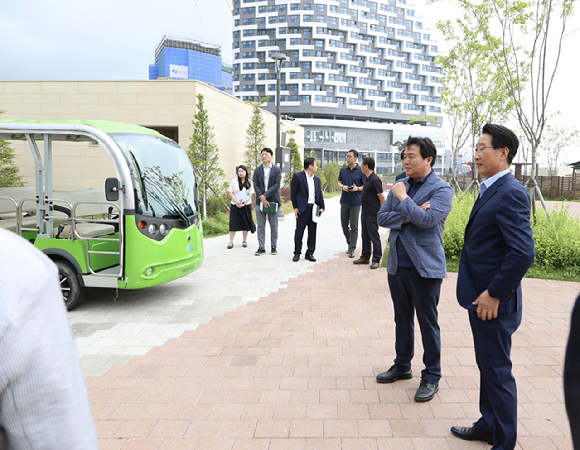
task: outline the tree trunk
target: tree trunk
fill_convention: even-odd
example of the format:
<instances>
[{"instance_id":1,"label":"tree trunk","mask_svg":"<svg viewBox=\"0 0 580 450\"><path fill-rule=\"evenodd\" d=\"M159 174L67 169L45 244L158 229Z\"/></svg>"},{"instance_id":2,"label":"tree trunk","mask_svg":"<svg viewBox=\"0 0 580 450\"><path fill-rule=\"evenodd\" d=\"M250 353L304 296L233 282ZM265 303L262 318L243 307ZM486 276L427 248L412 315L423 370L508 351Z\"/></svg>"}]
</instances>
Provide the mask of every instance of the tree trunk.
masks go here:
<instances>
[{"instance_id":1,"label":"tree trunk","mask_svg":"<svg viewBox=\"0 0 580 450\"><path fill-rule=\"evenodd\" d=\"M207 220L207 209L206 204L207 192L207 188L204 184L203 195L203 214L204 220Z\"/></svg>"}]
</instances>

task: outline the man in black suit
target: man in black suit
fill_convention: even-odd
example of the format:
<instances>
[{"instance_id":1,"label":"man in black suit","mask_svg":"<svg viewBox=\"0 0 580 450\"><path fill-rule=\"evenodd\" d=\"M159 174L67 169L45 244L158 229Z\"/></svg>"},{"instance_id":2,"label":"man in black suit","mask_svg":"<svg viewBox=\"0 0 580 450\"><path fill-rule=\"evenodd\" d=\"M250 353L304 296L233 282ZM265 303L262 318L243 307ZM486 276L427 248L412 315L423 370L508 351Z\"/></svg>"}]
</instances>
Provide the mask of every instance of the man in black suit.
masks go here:
<instances>
[{"instance_id":1,"label":"man in black suit","mask_svg":"<svg viewBox=\"0 0 580 450\"><path fill-rule=\"evenodd\" d=\"M474 341L475 358L480 372L480 391L479 406L481 417L470 427L452 427L451 432L457 437L467 440L482 440L494 445L492 450L512 450L516 447L517 429L517 392L515 379L512 373L511 351L512 335L520 325L522 317L522 296L521 281L533 262L535 251L530 219L530 198L524 186L514 178L509 169L519 144L516 134L502 125L486 124L476 146L474 160L479 172L485 179L480 188L480 195L473 208L465 231L464 244L460 260L457 285L457 298L460 305L467 309Z\"/></svg>"},{"instance_id":2,"label":"man in black suit","mask_svg":"<svg viewBox=\"0 0 580 450\"><path fill-rule=\"evenodd\" d=\"M259 256L265 253L265 226L267 217L270 225L271 233L271 254L277 255L278 219L278 213L273 209L274 204L281 205L280 195L281 169L272 163L273 151L269 148L264 148L261 154L263 165L258 166L254 171L253 180L254 188L257 200L255 210L258 224L257 231L259 248L254 255ZM269 212L261 211L266 207Z\"/></svg>"},{"instance_id":3,"label":"man in black suit","mask_svg":"<svg viewBox=\"0 0 580 450\"><path fill-rule=\"evenodd\" d=\"M577 299L572 315L569 338L566 353L564 369L564 388L565 402L571 429L573 444L575 450L580 450L580 353L580 295Z\"/></svg>"},{"instance_id":4,"label":"man in black suit","mask_svg":"<svg viewBox=\"0 0 580 450\"><path fill-rule=\"evenodd\" d=\"M313 219L313 215L317 213L320 215L324 210L325 206L322 192L320 179L314 175L318 169L314 158L306 158L304 161L304 171L295 173L291 182L291 198L296 219L296 227L294 239L295 243L293 261L295 262L299 261L302 248L302 242L305 229L308 226L307 250L304 258L315 263L314 253L316 242L316 232L317 224Z\"/></svg>"}]
</instances>

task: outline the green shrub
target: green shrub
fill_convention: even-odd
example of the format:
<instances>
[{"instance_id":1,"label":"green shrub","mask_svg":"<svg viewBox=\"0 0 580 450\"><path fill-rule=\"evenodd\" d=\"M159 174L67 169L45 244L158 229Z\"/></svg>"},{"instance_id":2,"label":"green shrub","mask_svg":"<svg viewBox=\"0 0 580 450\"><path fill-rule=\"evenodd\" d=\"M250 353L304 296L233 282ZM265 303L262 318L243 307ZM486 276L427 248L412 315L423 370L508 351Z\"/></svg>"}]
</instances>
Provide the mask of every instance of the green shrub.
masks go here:
<instances>
[{"instance_id":1,"label":"green shrub","mask_svg":"<svg viewBox=\"0 0 580 450\"><path fill-rule=\"evenodd\" d=\"M474 202L472 196L466 196L462 199L455 197L453 201L452 209L446 220L443 235L444 246L446 257L451 260L460 258L461 252L463 247L465 230Z\"/></svg>"},{"instance_id":2,"label":"green shrub","mask_svg":"<svg viewBox=\"0 0 580 450\"><path fill-rule=\"evenodd\" d=\"M536 255L531 272L537 274L548 273L552 270L558 271L560 275L566 277L567 272L573 278L575 274L580 273L580 219L570 215L568 207L564 205L550 212L551 221L548 220L546 215L542 209L537 211L535 224L532 225L535 243ZM471 197L467 196L461 200L454 198L452 209L446 221L443 235L445 252L451 268L455 266L460 257L463 244L464 233L474 201Z\"/></svg>"},{"instance_id":3,"label":"green shrub","mask_svg":"<svg viewBox=\"0 0 580 450\"><path fill-rule=\"evenodd\" d=\"M206 203L207 213L208 218L221 215L228 211L226 206L230 204L231 199L230 195L226 193L222 195L213 197L207 199Z\"/></svg>"},{"instance_id":4,"label":"green shrub","mask_svg":"<svg viewBox=\"0 0 580 450\"><path fill-rule=\"evenodd\" d=\"M226 214L222 213L217 213L212 216L208 216L207 220L202 220L203 233L204 237L213 237L223 235L229 233L229 218Z\"/></svg>"},{"instance_id":5,"label":"green shrub","mask_svg":"<svg viewBox=\"0 0 580 450\"><path fill-rule=\"evenodd\" d=\"M580 269L580 219L570 216L569 209L567 205L561 205L550 213L551 221L549 221L543 210L538 210L536 216L536 220L533 228L535 241L536 255L534 266L539 267L562 269Z\"/></svg>"}]
</instances>

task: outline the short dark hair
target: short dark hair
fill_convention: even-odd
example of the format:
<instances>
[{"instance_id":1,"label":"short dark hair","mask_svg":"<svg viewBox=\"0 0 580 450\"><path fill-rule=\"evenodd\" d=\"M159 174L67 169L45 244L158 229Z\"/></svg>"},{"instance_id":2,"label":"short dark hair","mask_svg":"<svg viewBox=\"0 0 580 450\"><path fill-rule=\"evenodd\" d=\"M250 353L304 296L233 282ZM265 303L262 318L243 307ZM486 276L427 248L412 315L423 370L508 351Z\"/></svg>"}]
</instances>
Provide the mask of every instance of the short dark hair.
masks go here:
<instances>
[{"instance_id":1,"label":"short dark hair","mask_svg":"<svg viewBox=\"0 0 580 450\"><path fill-rule=\"evenodd\" d=\"M265 151L269 153L273 156L273 152L272 149L266 147L265 149L264 147L261 153Z\"/></svg>"},{"instance_id":2,"label":"short dark hair","mask_svg":"<svg viewBox=\"0 0 580 450\"><path fill-rule=\"evenodd\" d=\"M482 133L484 134L488 134L492 136L492 145L494 149L508 148L508 154L507 159L508 165L511 165L513 159L517 153L519 145L519 141L516 135L509 129L501 125L488 123L483 126Z\"/></svg>"},{"instance_id":3,"label":"short dark hair","mask_svg":"<svg viewBox=\"0 0 580 450\"><path fill-rule=\"evenodd\" d=\"M364 157L362 160L362 165L363 165L367 166L369 170L374 171L375 166L375 162L373 158L371 157Z\"/></svg>"},{"instance_id":4,"label":"short dark hair","mask_svg":"<svg viewBox=\"0 0 580 450\"><path fill-rule=\"evenodd\" d=\"M432 168L434 166L437 154L437 150L432 140L428 137L416 137L409 136L405 144L405 149L413 145L417 145L420 149L420 153L423 159L425 159L428 157L432 157L431 166ZM405 150L401 151L401 159L404 159Z\"/></svg>"},{"instance_id":5,"label":"short dark hair","mask_svg":"<svg viewBox=\"0 0 580 450\"><path fill-rule=\"evenodd\" d=\"M350 153L351 153L356 157L354 158L358 158L359 154L357 150L355 149L351 149L349 150L348 150L347 154Z\"/></svg>"},{"instance_id":6,"label":"short dark hair","mask_svg":"<svg viewBox=\"0 0 580 450\"><path fill-rule=\"evenodd\" d=\"M305 171L309 167L313 165L314 165L315 161L316 161L315 158L311 157L309 157L304 159L304 167Z\"/></svg>"}]
</instances>

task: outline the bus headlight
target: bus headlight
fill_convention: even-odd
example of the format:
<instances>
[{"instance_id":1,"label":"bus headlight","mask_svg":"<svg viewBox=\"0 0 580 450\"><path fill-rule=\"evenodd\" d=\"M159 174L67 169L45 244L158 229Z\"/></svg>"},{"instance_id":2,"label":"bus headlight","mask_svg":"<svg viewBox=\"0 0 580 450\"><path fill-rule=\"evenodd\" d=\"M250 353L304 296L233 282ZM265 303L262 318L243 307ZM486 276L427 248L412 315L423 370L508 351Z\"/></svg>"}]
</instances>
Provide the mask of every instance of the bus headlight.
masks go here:
<instances>
[{"instance_id":1,"label":"bus headlight","mask_svg":"<svg viewBox=\"0 0 580 450\"><path fill-rule=\"evenodd\" d=\"M148 227L148 231L151 236L154 236L158 234L159 232L159 230L155 224L150 224Z\"/></svg>"},{"instance_id":2,"label":"bus headlight","mask_svg":"<svg viewBox=\"0 0 580 450\"><path fill-rule=\"evenodd\" d=\"M169 230L168 226L165 224L161 224L159 228L159 230L162 235L167 235L169 231Z\"/></svg>"}]
</instances>

